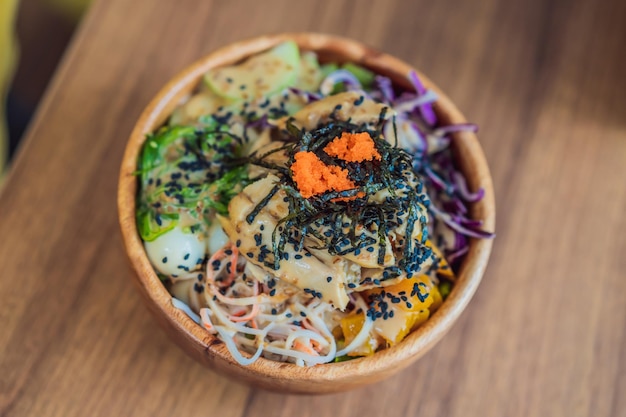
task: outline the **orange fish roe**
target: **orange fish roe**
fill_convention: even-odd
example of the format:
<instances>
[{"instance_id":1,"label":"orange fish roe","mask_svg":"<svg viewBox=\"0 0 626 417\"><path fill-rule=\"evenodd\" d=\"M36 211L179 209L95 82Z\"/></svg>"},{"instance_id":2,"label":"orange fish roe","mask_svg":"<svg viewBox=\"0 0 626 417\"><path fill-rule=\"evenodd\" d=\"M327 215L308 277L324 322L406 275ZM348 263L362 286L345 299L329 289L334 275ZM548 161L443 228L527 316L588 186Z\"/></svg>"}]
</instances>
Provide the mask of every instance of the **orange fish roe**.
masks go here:
<instances>
[{"instance_id":1,"label":"orange fish roe","mask_svg":"<svg viewBox=\"0 0 626 417\"><path fill-rule=\"evenodd\" d=\"M328 166L317 157L313 152L306 151L302 151L295 154L295 162L291 165L292 177L296 183L301 194L305 198L307 198L330 191L343 191L355 188L357 187L348 177L348 171L338 166Z\"/></svg>"},{"instance_id":2,"label":"orange fish roe","mask_svg":"<svg viewBox=\"0 0 626 417\"><path fill-rule=\"evenodd\" d=\"M349 162L357 162L370 161L376 159L380 161L381 157L375 146L374 142L368 132L353 133L343 132L341 136L336 138L323 149L328 155L336 157Z\"/></svg>"}]
</instances>

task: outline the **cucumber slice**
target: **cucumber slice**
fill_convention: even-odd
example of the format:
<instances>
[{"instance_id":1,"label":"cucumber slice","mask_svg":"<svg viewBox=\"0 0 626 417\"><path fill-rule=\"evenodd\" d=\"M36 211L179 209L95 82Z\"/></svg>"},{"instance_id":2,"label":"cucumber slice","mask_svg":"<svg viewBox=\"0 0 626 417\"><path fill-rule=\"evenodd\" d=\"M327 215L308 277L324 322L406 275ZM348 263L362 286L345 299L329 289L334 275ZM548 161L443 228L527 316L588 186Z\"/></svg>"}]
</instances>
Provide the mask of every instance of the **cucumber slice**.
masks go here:
<instances>
[{"instance_id":1,"label":"cucumber slice","mask_svg":"<svg viewBox=\"0 0 626 417\"><path fill-rule=\"evenodd\" d=\"M300 71L300 54L296 42L289 41L278 45L268 51L252 57L240 64L232 66L213 69L205 74L204 80L210 90L221 97L233 100L249 100L269 95L282 90L295 82Z\"/></svg>"}]
</instances>

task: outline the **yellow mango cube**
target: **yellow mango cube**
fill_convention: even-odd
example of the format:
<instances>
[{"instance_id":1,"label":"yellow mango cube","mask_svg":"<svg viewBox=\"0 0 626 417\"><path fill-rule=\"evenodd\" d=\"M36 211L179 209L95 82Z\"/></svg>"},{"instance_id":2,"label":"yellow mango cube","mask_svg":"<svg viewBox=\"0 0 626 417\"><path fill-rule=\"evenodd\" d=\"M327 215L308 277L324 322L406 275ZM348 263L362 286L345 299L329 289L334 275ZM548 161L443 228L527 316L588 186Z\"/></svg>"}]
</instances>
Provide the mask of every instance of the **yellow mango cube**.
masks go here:
<instances>
[{"instance_id":1,"label":"yellow mango cube","mask_svg":"<svg viewBox=\"0 0 626 417\"><path fill-rule=\"evenodd\" d=\"M359 314L352 314L344 318L340 322L340 326L342 330L345 341L345 346L348 346L356 337L362 329L365 320L365 316L364 312ZM364 343L364 344L358 347L346 355L350 356L368 356L373 354L378 346L377 341L371 337Z\"/></svg>"}]
</instances>

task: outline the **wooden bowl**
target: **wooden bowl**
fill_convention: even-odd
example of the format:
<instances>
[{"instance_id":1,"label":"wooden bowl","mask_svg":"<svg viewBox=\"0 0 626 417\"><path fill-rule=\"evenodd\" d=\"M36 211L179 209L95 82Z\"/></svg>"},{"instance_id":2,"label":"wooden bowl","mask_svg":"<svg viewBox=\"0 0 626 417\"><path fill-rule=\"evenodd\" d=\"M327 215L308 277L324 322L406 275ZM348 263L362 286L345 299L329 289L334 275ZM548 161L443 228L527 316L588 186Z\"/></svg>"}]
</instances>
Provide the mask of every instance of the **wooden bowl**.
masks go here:
<instances>
[{"instance_id":1,"label":"wooden bowl","mask_svg":"<svg viewBox=\"0 0 626 417\"><path fill-rule=\"evenodd\" d=\"M394 83L404 88L412 88L406 78L412 67L401 60L369 48L355 41L328 35L306 33L264 36L228 45L203 58L183 71L167 84L150 103L140 117L129 139L121 166L118 194L119 219L128 255L136 272L135 281L149 309L174 341L196 360L218 372L265 389L283 392L319 394L346 390L381 380L401 370L422 356L445 335L470 301L484 273L492 246L492 240L471 240L468 254L461 265L456 286L440 308L429 320L396 346L379 352L372 356L344 362L305 367L272 361L261 358L250 366L239 365L232 357L224 344L195 323L184 313L172 306L170 294L159 280L147 257L135 223L135 201L138 182L133 173L136 169L138 156L146 134L160 127L184 97L197 88L203 73L212 68L232 64L291 38L303 49L315 51L322 62L353 62L391 78ZM455 156L472 189L483 188L486 194L481 201L471 206L472 218L483 220L486 229L492 231L495 226L495 207L492 183L488 167L477 137L471 132L460 132L453 142ZM440 96L434 107L441 124L464 123L465 118L450 100L429 80L420 74L426 87L434 90Z\"/></svg>"}]
</instances>

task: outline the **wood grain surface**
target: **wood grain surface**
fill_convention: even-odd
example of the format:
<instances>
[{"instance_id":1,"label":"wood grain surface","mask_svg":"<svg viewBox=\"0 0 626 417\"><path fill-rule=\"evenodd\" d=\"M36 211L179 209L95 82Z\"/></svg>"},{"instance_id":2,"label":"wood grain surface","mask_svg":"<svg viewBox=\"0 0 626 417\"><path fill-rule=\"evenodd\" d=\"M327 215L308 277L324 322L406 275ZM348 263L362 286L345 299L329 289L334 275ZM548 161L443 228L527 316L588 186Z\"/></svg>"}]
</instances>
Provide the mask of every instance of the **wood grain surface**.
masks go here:
<instances>
[{"instance_id":1,"label":"wood grain surface","mask_svg":"<svg viewBox=\"0 0 626 417\"><path fill-rule=\"evenodd\" d=\"M626 2L619 0L593 1L496 0L450 1L290 1L96 0L58 71L16 160L0 197L0 416L329 416L626 416L626 76ZM117 175L125 142L141 110L164 83L184 66L220 45L259 34L285 31L321 31L352 37L397 56L418 67L444 89L468 118L481 125L480 137L493 173L498 207L498 236L488 271L474 299L455 327L430 353L396 377L364 389L323 397L304 397L270 394L245 387L212 373L188 358L156 327L132 285L131 272L118 232L115 202Z\"/></svg>"}]
</instances>

